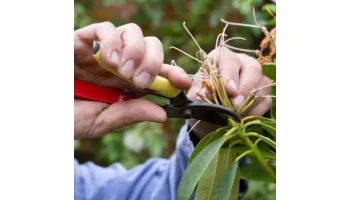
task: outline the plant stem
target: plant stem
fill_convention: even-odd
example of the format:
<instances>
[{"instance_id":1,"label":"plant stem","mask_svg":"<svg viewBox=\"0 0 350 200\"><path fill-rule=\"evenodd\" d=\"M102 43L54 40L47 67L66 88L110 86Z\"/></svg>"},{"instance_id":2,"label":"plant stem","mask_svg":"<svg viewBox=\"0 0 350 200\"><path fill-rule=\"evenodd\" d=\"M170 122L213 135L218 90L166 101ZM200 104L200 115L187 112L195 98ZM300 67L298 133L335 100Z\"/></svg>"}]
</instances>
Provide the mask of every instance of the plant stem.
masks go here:
<instances>
[{"instance_id":1,"label":"plant stem","mask_svg":"<svg viewBox=\"0 0 350 200\"><path fill-rule=\"evenodd\" d=\"M246 144L241 140L237 140L235 141L231 143L230 142L229 148L230 148L237 144Z\"/></svg>"},{"instance_id":2,"label":"plant stem","mask_svg":"<svg viewBox=\"0 0 350 200\"><path fill-rule=\"evenodd\" d=\"M208 103L213 104L206 96L199 93L196 94L204 101Z\"/></svg>"},{"instance_id":3,"label":"plant stem","mask_svg":"<svg viewBox=\"0 0 350 200\"><path fill-rule=\"evenodd\" d=\"M211 76L213 77L212 82L213 80L213 84L215 88L215 90L218 96L220 101L223 105L227 107L225 104L225 100L223 96L223 92L221 91L221 87L219 85L219 81L215 75Z\"/></svg>"},{"instance_id":4,"label":"plant stem","mask_svg":"<svg viewBox=\"0 0 350 200\"><path fill-rule=\"evenodd\" d=\"M240 115L245 107L251 102L249 101L252 101L255 97L256 96L251 93L244 102L242 106L238 109L237 114L239 114Z\"/></svg>"},{"instance_id":5,"label":"plant stem","mask_svg":"<svg viewBox=\"0 0 350 200\"><path fill-rule=\"evenodd\" d=\"M269 174L273 179L276 184L276 175L274 171L270 166L265 160L258 149L247 136L243 135L242 137L241 135L241 139L245 142L247 146L249 146L255 155L255 156L257 159Z\"/></svg>"},{"instance_id":6,"label":"plant stem","mask_svg":"<svg viewBox=\"0 0 350 200\"><path fill-rule=\"evenodd\" d=\"M243 126L245 129L249 126L252 125L261 124L260 120L253 120L255 121L251 121L243 125Z\"/></svg>"},{"instance_id":7,"label":"plant stem","mask_svg":"<svg viewBox=\"0 0 350 200\"><path fill-rule=\"evenodd\" d=\"M216 92L212 93L215 103L219 105L219 104L216 93L214 93Z\"/></svg>"},{"instance_id":8,"label":"plant stem","mask_svg":"<svg viewBox=\"0 0 350 200\"><path fill-rule=\"evenodd\" d=\"M242 158L247 155L253 153L253 150L249 150L245 152L238 156L235 160L235 162L237 162Z\"/></svg>"},{"instance_id":9,"label":"plant stem","mask_svg":"<svg viewBox=\"0 0 350 200\"><path fill-rule=\"evenodd\" d=\"M244 122L248 120L257 118L257 116L248 116L242 119L242 124L244 124Z\"/></svg>"},{"instance_id":10,"label":"plant stem","mask_svg":"<svg viewBox=\"0 0 350 200\"><path fill-rule=\"evenodd\" d=\"M261 139L263 138L258 138L258 140L256 140L254 144L257 149L257 147L258 143L263 140Z\"/></svg>"},{"instance_id":11,"label":"plant stem","mask_svg":"<svg viewBox=\"0 0 350 200\"><path fill-rule=\"evenodd\" d=\"M256 98L254 98L248 103L249 104L244 107L246 108L242 108L244 109L240 112L243 113L251 106L252 106L252 105L255 101Z\"/></svg>"},{"instance_id":12,"label":"plant stem","mask_svg":"<svg viewBox=\"0 0 350 200\"><path fill-rule=\"evenodd\" d=\"M230 100L229 99L226 92L225 93L225 88L222 77L221 75L219 78L221 89L222 87L224 99L227 105L227 107L228 107L233 110L236 111L235 107L234 106Z\"/></svg>"}]
</instances>

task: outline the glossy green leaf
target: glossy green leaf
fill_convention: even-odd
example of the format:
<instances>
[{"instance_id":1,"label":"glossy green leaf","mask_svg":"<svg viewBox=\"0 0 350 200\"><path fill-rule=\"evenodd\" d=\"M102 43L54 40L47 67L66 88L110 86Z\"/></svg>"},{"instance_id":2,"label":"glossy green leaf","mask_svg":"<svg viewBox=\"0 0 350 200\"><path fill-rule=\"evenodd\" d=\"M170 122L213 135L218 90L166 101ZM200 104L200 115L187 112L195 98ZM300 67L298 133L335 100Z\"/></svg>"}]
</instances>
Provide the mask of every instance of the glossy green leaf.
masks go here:
<instances>
[{"instance_id":1,"label":"glossy green leaf","mask_svg":"<svg viewBox=\"0 0 350 200\"><path fill-rule=\"evenodd\" d=\"M224 143L225 142L234 136L235 135L228 135L231 133L236 129L231 129L227 134L214 141L211 143L206 147L197 155L189 165L182 177L178 190L178 199L181 200L188 200L190 197L199 180L209 165L209 164Z\"/></svg>"},{"instance_id":2,"label":"glossy green leaf","mask_svg":"<svg viewBox=\"0 0 350 200\"><path fill-rule=\"evenodd\" d=\"M274 63L266 63L262 65L262 67L264 75L265 75L274 81L276 81L276 64Z\"/></svg>"},{"instance_id":3,"label":"glossy green leaf","mask_svg":"<svg viewBox=\"0 0 350 200\"><path fill-rule=\"evenodd\" d=\"M247 126L246 130L251 130L252 130L251 126L260 126L266 130L273 138L274 140L276 137L276 121L275 119L271 119L263 117L255 117L255 120L252 121L247 123L246 126ZM254 130L253 132L255 132Z\"/></svg>"},{"instance_id":4,"label":"glossy green leaf","mask_svg":"<svg viewBox=\"0 0 350 200\"><path fill-rule=\"evenodd\" d=\"M190 164L197 155L209 144L213 141L217 139L226 132L224 131L226 130L230 127L227 126L225 127L220 128L204 137L196 146L191 155L188 162Z\"/></svg>"},{"instance_id":5,"label":"glossy green leaf","mask_svg":"<svg viewBox=\"0 0 350 200\"><path fill-rule=\"evenodd\" d=\"M272 119L276 119L276 105L273 105L270 110L271 117Z\"/></svg>"},{"instance_id":6,"label":"glossy green leaf","mask_svg":"<svg viewBox=\"0 0 350 200\"><path fill-rule=\"evenodd\" d=\"M238 199L239 191L239 184L238 167L238 163L236 162L232 162L228 167L223 176L219 181L216 186L215 192L213 196L212 200L221 200Z\"/></svg>"},{"instance_id":7,"label":"glossy green leaf","mask_svg":"<svg viewBox=\"0 0 350 200\"><path fill-rule=\"evenodd\" d=\"M224 173L229 165L230 163L234 162L234 161L236 157L233 148L223 148L219 150L219 151L212 160L209 165L200 179L197 187L196 190L195 200L207 200L211 199L211 198L214 193L217 183L223 177Z\"/></svg>"},{"instance_id":8,"label":"glossy green leaf","mask_svg":"<svg viewBox=\"0 0 350 200\"><path fill-rule=\"evenodd\" d=\"M257 117L257 118L260 122L259 124L275 138L276 138L276 120L271 119L262 117Z\"/></svg>"},{"instance_id":9,"label":"glossy green leaf","mask_svg":"<svg viewBox=\"0 0 350 200\"><path fill-rule=\"evenodd\" d=\"M240 177L243 179L249 180L262 181L267 182L274 183L273 179L272 178L261 165L260 163L253 163L251 164L239 167L240 173ZM272 170L276 171L276 167L272 165L269 165L274 169Z\"/></svg>"},{"instance_id":10,"label":"glossy green leaf","mask_svg":"<svg viewBox=\"0 0 350 200\"><path fill-rule=\"evenodd\" d=\"M276 149L276 142L275 142L269 138L254 132L251 132L247 133L247 134L260 138L265 142L275 149Z\"/></svg>"},{"instance_id":11,"label":"glossy green leaf","mask_svg":"<svg viewBox=\"0 0 350 200\"><path fill-rule=\"evenodd\" d=\"M259 148L259 150L261 154L264 158L269 159L275 160L276 158L276 153L267 148ZM239 147L235 147L235 151L238 155L239 154L243 153L249 150L249 148L244 146L237 146Z\"/></svg>"}]
</instances>

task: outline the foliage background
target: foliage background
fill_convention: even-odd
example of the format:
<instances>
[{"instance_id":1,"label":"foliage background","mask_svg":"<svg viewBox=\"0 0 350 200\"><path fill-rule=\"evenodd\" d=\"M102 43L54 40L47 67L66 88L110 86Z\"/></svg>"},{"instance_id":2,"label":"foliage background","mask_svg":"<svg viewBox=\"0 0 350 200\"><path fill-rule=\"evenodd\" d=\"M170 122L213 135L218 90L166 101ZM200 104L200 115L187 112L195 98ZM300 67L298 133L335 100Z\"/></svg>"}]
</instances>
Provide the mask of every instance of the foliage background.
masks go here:
<instances>
[{"instance_id":1,"label":"foliage background","mask_svg":"<svg viewBox=\"0 0 350 200\"><path fill-rule=\"evenodd\" d=\"M187 57L173 50L169 50L169 46L175 46L193 55L197 52L197 48L183 28L182 23L186 20L186 25L204 50L208 52L214 48L216 37L222 30L224 26L220 21L221 17L229 21L253 24L252 7L256 7L256 14L260 23L268 27L272 25L268 13L262 11L261 7L271 2L259 0L195 0L189 1L181 0L74 0L74 30L97 22L110 21L116 26L132 22L138 24L143 31L145 36L156 36L162 41L165 54L165 62L169 63L174 59L178 65L184 68L187 73L194 74L198 69L198 64ZM176 119L170 119L163 124L145 122L119 130L96 139L75 141L75 158L81 162L92 161L103 166L107 166L115 162L121 162L125 167L130 168L145 161L151 157L160 157L167 158L173 153L178 132L184 124L184 120ZM241 27L229 27L226 33L231 37L236 36L245 37L246 41L235 40L235 46L256 50L263 37L259 30ZM271 200L276 199L275 192L275 185L259 182L252 182L245 200Z\"/></svg>"}]
</instances>

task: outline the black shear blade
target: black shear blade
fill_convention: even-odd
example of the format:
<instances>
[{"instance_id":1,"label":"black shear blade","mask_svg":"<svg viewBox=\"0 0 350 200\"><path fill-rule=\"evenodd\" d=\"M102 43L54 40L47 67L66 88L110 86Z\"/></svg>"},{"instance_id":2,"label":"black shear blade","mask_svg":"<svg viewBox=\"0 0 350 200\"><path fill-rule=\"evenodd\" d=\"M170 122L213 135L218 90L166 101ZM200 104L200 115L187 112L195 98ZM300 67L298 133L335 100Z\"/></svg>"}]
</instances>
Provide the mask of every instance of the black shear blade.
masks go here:
<instances>
[{"instance_id":1,"label":"black shear blade","mask_svg":"<svg viewBox=\"0 0 350 200\"><path fill-rule=\"evenodd\" d=\"M241 121L241 118L233 111L225 107L220 105L212 104L201 102L191 102L189 103L184 105L180 107L174 107L171 105L167 105L163 107L165 110L167 114L168 118L176 118L195 119L207 122L224 126L228 124L228 118L231 117L236 121L239 122Z\"/></svg>"},{"instance_id":2,"label":"black shear blade","mask_svg":"<svg viewBox=\"0 0 350 200\"><path fill-rule=\"evenodd\" d=\"M127 96L136 97L144 96L148 94L155 96L161 97L169 100L169 104L165 105L159 105L164 109L167 114L167 118L175 118L194 119L203 121L224 126L228 124L228 118L230 117L234 119L235 121L240 122L241 120L240 116L232 110L220 105L201 102L193 101L187 98L186 93L183 91L180 92L179 95L174 98L170 98L156 93L144 90L126 89L124 92Z\"/></svg>"}]
</instances>

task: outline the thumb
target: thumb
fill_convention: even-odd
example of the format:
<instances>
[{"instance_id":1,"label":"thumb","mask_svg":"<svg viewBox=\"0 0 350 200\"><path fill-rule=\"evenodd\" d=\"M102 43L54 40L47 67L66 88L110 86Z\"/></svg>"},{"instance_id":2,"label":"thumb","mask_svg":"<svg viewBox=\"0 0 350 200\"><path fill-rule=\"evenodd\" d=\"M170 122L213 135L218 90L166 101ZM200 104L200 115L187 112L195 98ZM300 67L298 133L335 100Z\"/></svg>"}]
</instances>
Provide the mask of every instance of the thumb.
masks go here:
<instances>
[{"instance_id":1,"label":"thumb","mask_svg":"<svg viewBox=\"0 0 350 200\"><path fill-rule=\"evenodd\" d=\"M164 110L160 107L152 102L144 99L135 99L127 101L115 103L110 106L106 109L97 117L93 126L90 132L91 135L97 136L101 136L111 131L130 125L135 124L143 121L156 122L163 123L166 119L166 114Z\"/></svg>"}]
</instances>

